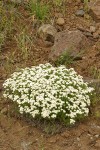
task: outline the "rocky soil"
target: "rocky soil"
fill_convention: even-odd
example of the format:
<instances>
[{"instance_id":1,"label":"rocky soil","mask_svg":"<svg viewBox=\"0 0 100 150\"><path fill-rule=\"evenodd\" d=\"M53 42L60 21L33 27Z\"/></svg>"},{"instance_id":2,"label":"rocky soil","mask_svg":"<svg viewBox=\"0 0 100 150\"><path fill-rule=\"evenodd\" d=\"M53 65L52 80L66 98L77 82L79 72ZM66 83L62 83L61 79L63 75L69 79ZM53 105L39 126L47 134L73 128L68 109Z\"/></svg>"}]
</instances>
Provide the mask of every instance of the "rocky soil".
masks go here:
<instances>
[{"instance_id":1,"label":"rocky soil","mask_svg":"<svg viewBox=\"0 0 100 150\"><path fill-rule=\"evenodd\" d=\"M50 12L50 16L47 16L46 20L42 21L38 20L34 14L31 15L26 7L28 0L11 0L12 2L4 0L6 1L2 1L7 8L7 16L9 17L12 13L17 16L13 24L13 28L12 32L7 34L4 43L1 47L0 56L0 150L100 150L100 0L90 0L89 4L84 4L82 0L65 0L60 6L49 3L52 6ZM83 120L78 122L73 126L67 127L58 122L54 123L42 122L43 121L31 120L22 116L16 112L16 107L13 103L8 100L5 100L2 95L3 91L2 85L5 79L13 72L17 70L22 67L30 66L48 62L52 63L53 65L57 65L63 61L55 63L63 54L66 54L65 60L63 62L67 67L73 67L77 72L83 76L85 80L89 82L92 81L92 85L96 88L97 95L95 98L94 102L91 107L89 116ZM23 39L23 34L25 37L27 42L20 46L19 47L20 37ZM10 5L14 5L14 7L9 11L8 6ZM47 5L50 0L45 0ZM26 38L30 36L31 41ZM23 47L25 51L23 51Z\"/></svg>"}]
</instances>

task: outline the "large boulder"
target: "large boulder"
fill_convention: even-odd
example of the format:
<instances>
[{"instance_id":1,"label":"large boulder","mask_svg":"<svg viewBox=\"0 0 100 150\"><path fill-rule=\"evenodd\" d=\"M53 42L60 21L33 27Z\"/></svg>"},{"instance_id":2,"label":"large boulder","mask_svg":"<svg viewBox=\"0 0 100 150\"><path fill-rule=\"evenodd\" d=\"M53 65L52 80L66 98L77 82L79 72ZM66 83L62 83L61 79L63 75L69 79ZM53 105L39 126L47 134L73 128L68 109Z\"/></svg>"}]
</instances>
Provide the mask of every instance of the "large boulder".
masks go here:
<instances>
[{"instance_id":1,"label":"large boulder","mask_svg":"<svg viewBox=\"0 0 100 150\"><path fill-rule=\"evenodd\" d=\"M60 32L56 34L54 45L52 48L52 49L49 55L49 60L52 61L56 61L60 56L66 52L66 53L70 54L70 56L74 57L74 58L81 53L83 53L85 49L86 50L90 45L90 41L84 36L86 35L83 35L81 31L77 30L73 31L69 31L65 30L65 31Z\"/></svg>"},{"instance_id":2,"label":"large boulder","mask_svg":"<svg viewBox=\"0 0 100 150\"><path fill-rule=\"evenodd\" d=\"M90 14L96 22L100 22L100 0L95 0L97 1L91 1L90 6Z\"/></svg>"}]
</instances>

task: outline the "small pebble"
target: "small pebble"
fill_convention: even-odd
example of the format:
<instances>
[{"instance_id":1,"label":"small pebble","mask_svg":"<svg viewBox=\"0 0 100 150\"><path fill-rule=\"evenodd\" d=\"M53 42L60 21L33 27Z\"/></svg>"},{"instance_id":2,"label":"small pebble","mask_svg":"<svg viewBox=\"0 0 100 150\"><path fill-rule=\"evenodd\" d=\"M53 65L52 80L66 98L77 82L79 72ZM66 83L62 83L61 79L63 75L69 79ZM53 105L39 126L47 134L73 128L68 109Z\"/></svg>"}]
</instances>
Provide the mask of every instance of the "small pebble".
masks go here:
<instances>
[{"instance_id":1,"label":"small pebble","mask_svg":"<svg viewBox=\"0 0 100 150\"><path fill-rule=\"evenodd\" d=\"M100 135L95 135L96 138L100 137L98 136Z\"/></svg>"},{"instance_id":2,"label":"small pebble","mask_svg":"<svg viewBox=\"0 0 100 150\"><path fill-rule=\"evenodd\" d=\"M94 26L90 26L90 32L93 33L96 31L96 27Z\"/></svg>"},{"instance_id":3,"label":"small pebble","mask_svg":"<svg viewBox=\"0 0 100 150\"><path fill-rule=\"evenodd\" d=\"M83 17L85 13L84 10L81 9L76 11L76 16L78 16Z\"/></svg>"},{"instance_id":4,"label":"small pebble","mask_svg":"<svg viewBox=\"0 0 100 150\"><path fill-rule=\"evenodd\" d=\"M77 141L80 141L80 139L81 138L77 137Z\"/></svg>"},{"instance_id":5,"label":"small pebble","mask_svg":"<svg viewBox=\"0 0 100 150\"><path fill-rule=\"evenodd\" d=\"M65 24L65 22L64 18L58 18L56 22L57 24L61 26Z\"/></svg>"}]
</instances>

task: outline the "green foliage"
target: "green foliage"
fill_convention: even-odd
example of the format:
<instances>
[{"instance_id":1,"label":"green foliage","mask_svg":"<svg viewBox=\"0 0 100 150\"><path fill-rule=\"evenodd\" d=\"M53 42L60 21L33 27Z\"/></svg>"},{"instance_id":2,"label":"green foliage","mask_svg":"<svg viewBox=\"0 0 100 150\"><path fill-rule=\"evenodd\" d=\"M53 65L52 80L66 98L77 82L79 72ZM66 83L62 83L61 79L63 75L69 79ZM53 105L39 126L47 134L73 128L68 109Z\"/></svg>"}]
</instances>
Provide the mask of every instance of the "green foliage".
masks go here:
<instances>
[{"instance_id":1,"label":"green foliage","mask_svg":"<svg viewBox=\"0 0 100 150\"><path fill-rule=\"evenodd\" d=\"M91 66L90 73L94 79L100 79L100 69L99 69L96 67L92 67Z\"/></svg>"},{"instance_id":2,"label":"green foliage","mask_svg":"<svg viewBox=\"0 0 100 150\"><path fill-rule=\"evenodd\" d=\"M59 12L63 14L64 17L66 13L66 0L53 0L51 6L53 3L54 8L59 10Z\"/></svg>"},{"instance_id":3,"label":"green foliage","mask_svg":"<svg viewBox=\"0 0 100 150\"><path fill-rule=\"evenodd\" d=\"M88 6L88 0L84 0L84 9L87 13L89 9Z\"/></svg>"},{"instance_id":4,"label":"green foliage","mask_svg":"<svg viewBox=\"0 0 100 150\"><path fill-rule=\"evenodd\" d=\"M69 65L73 63L73 58L70 54L69 52L65 52L55 61L55 65L59 66L60 65Z\"/></svg>"},{"instance_id":5,"label":"green foliage","mask_svg":"<svg viewBox=\"0 0 100 150\"><path fill-rule=\"evenodd\" d=\"M31 14L35 14L38 19L43 21L43 19L44 21L46 17L47 18L49 10L49 6L47 4L45 5L41 3L41 2L37 0L35 3L34 0L30 0L29 3L29 9L31 13Z\"/></svg>"},{"instance_id":6,"label":"green foliage","mask_svg":"<svg viewBox=\"0 0 100 150\"><path fill-rule=\"evenodd\" d=\"M57 6L61 6L62 4L62 0L53 0L53 3Z\"/></svg>"},{"instance_id":7,"label":"green foliage","mask_svg":"<svg viewBox=\"0 0 100 150\"><path fill-rule=\"evenodd\" d=\"M2 47L4 44L7 37L9 37L10 33L11 34L13 27L14 17L10 9L14 10L13 9L13 7L9 6L11 7L6 7L2 1L0 3L0 52L2 48ZM9 13L8 15L8 11L9 9Z\"/></svg>"},{"instance_id":8,"label":"green foliage","mask_svg":"<svg viewBox=\"0 0 100 150\"><path fill-rule=\"evenodd\" d=\"M91 67L90 72L91 77L92 75L93 81L92 83L91 81L91 85L95 88L95 92L92 97L92 103L93 107L95 107L99 105L100 103L100 69L96 67ZM95 116L99 116L100 114L100 113L96 112L94 112L94 113Z\"/></svg>"},{"instance_id":9,"label":"green foliage","mask_svg":"<svg viewBox=\"0 0 100 150\"><path fill-rule=\"evenodd\" d=\"M25 29L26 28L22 29L22 31L20 33L15 36L15 39L17 43L17 47L18 47L23 57L23 59L27 60L28 59L29 51L31 50L32 44L32 40L30 36L31 35L28 35Z\"/></svg>"},{"instance_id":10,"label":"green foliage","mask_svg":"<svg viewBox=\"0 0 100 150\"><path fill-rule=\"evenodd\" d=\"M6 36L5 33L0 33L0 53L2 48L2 47L5 41Z\"/></svg>"},{"instance_id":11,"label":"green foliage","mask_svg":"<svg viewBox=\"0 0 100 150\"><path fill-rule=\"evenodd\" d=\"M96 111L95 113L95 117L98 118L100 118L100 111Z\"/></svg>"},{"instance_id":12,"label":"green foliage","mask_svg":"<svg viewBox=\"0 0 100 150\"><path fill-rule=\"evenodd\" d=\"M66 124L74 124L76 120L88 115L89 112L90 100L89 96L94 89L87 86L89 85L83 81L82 77L75 72L73 68L67 70L65 66L55 67L48 63L46 64L40 64L39 66L28 68L28 67L18 72L12 73L11 78L7 79L3 85L4 89L5 89L4 96L5 97L17 102L18 103L19 111L22 114L28 114L34 118L41 118L45 119L52 120L58 119ZM49 128L47 128L48 133L49 132Z\"/></svg>"}]
</instances>

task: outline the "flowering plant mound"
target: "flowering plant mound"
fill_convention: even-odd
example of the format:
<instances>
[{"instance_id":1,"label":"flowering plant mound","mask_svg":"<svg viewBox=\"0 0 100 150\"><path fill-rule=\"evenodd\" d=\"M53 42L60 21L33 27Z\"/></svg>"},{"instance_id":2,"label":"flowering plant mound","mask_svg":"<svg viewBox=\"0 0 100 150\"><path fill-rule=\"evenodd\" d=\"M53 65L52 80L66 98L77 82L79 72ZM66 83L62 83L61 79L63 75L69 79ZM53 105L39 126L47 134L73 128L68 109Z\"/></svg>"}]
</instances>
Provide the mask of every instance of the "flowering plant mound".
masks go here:
<instances>
[{"instance_id":1,"label":"flowering plant mound","mask_svg":"<svg viewBox=\"0 0 100 150\"><path fill-rule=\"evenodd\" d=\"M69 69L66 69L65 66L55 67L54 68L51 64L47 63L48 64L41 64L38 66L34 66L30 68L21 69L21 71L19 72L14 72L9 79L8 79L4 82L3 86L5 90L4 93L4 97L8 98L18 103L20 113L26 113L30 114L33 118L38 117L51 119L53 118L57 118L71 124L75 122L76 119L80 116L87 116L89 112L90 100L89 96L93 90L93 88L88 87L88 84L83 82L82 76L78 75L77 74L74 70L73 68Z\"/></svg>"}]
</instances>

